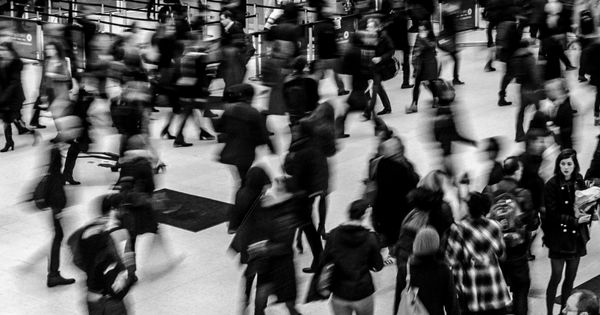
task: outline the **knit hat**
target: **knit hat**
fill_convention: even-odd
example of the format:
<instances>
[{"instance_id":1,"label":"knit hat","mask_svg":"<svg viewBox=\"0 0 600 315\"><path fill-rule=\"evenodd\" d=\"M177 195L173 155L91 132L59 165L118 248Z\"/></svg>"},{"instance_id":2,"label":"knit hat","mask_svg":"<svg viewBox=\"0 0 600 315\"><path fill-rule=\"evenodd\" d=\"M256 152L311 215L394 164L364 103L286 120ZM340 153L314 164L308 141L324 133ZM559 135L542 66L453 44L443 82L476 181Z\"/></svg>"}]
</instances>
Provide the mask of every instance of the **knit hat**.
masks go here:
<instances>
[{"instance_id":1,"label":"knit hat","mask_svg":"<svg viewBox=\"0 0 600 315\"><path fill-rule=\"evenodd\" d=\"M440 241L439 236L436 230L431 227L425 227L418 232L413 243L413 254L418 256L421 255L426 255L436 253L439 249Z\"/></svg>"}]
</instances>

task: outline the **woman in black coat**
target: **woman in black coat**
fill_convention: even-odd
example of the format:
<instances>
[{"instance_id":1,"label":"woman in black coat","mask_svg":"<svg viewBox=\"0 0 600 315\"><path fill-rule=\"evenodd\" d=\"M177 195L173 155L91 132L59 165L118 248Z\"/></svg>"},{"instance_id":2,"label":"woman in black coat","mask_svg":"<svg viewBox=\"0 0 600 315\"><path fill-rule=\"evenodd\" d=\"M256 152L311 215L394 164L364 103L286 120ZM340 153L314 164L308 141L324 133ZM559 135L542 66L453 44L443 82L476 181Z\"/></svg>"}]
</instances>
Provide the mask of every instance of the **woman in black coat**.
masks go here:
<instances>
[{"instance_id":1,"label":"woman in black coat","mask_svg":"<svg viewBox=\"0 0 600 315\"><path fill-rule=\"evenodd\" d=\"M0 152L6 152L10 150L14 150L14 142L12 138L12 129L11 124L17 116L25 99L21 81L21 72L23 68L23 64L19 57L14 50L10 42L3 42L0 45L0 108L0 117L4 123L4 131L6 142L4 147ZM2 38L9 37L3 34Z\"/></svg>"},{"instance_id":2,"label":"woman in black coat","mask_svg":"<svg viewBox=\"0 0 600 315\"><path fill-rule=\"evenodd\" d=\"M416 39L413 51L413 62L415 81L413 92L413 99L411 105L406 110L407 114L418 112L417 106L420 93L420 86L422 82L428 82L437 78L438 78L438 68L436 56L436 40L431 25L427 20L419 24L419 33Z\"/></svg>"},{"instance_id":3,"label":"woman in black coat","mask_svg":"<svg viewBox=\"0 0 600 315\"><path fill-rule=\"evenodd\" d=\"M397 242L401 224L404 218L411 210L408 203L407 196L409 192L415 188L419 180L419 176L415 171L411 162L407 160L404 154L404 147L401 140L397 137L393 137L382 144L384 149L383 157L378 164L375 174L375 179L377 187L377 191L373 205L372 218L375 231L383 237L383 242L382 246L392 246Z\"/></svg>"},{"instance_id":4,"label":"woman in black coat","mask_svg":"<svg viewBox=\"0 0 600 315\"><path fill-rule=\"evenodd\" d=\"M583 179L579 172L579 165L576 152L571 149L564 149L559 155L556 160L554 175L545 185L545 197L546 214L541 226L544 232L544 244L548 247L552 271L547 290L546 299L548 315L552 314L557 289L562 277L563 269L565 269L565 278L563 282L561 293L561 304L564 308L567 299L571 294L579 263L581 257L586 255L586 244L590 238L589 229L591 214L579 214L574 207L576 190L585 189Z\"/></svg>"}]
</instances>

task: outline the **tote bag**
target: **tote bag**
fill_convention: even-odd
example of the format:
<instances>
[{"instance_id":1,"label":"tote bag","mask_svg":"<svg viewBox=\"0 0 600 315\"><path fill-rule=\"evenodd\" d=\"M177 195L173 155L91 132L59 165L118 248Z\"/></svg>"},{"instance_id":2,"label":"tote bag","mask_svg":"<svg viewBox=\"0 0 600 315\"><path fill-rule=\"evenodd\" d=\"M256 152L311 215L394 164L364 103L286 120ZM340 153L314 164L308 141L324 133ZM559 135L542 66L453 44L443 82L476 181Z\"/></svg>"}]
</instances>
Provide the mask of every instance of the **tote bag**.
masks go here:
<instances>
[{"instance_id":1,"label":"tote bag","mask_svg":"<svg viewBox=\"0 0 600 315\"><path fill-rule=\"evenodd\" d=\"M406 265L406 286L401 294L401 299L397 315L429 315L428 311L418 297L418 288L411 287L410 278L410 258Z\"/></svg>"}]
</instances>

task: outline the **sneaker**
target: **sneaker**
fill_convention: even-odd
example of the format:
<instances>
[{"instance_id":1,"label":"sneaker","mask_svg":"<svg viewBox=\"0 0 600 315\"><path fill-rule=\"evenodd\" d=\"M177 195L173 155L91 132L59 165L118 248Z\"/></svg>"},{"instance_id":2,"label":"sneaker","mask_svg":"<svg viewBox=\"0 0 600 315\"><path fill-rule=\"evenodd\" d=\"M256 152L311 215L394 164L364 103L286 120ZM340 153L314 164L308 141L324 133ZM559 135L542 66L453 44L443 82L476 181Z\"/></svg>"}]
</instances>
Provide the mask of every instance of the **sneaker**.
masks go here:
<instances>
[{"instance_id":1,"label":"sneaker","mask_svg":"<svg viewBox=\"0 0 600 315\"><path fill-rule=\"evenodd\" d=\"M58 273L54 275L48 275L47 280L47 287L53 287L61 285L69 285L75 283L75 279L69 278L64 278Z\"/></svg>"}]
</instances>

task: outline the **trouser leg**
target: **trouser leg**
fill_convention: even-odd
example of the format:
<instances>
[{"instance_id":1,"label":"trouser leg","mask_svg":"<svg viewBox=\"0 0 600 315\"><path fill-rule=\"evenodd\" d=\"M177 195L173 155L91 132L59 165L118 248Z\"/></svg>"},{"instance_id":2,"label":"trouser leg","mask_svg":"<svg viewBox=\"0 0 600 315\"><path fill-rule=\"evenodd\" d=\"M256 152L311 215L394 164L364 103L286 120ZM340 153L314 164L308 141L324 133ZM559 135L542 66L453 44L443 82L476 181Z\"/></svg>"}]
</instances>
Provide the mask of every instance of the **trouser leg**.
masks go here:
<instances>
[{"instance_id":1,"label":"trouser leg","mask_svg":"<svg viewBox=\"0 0 600 315\"><path fill-rule=\"evenodd\" d=\"M59 218L61 211L60 209L52 209L53 221L54 235L51 247L49 266L48 269L49 275L56 275L59 273L60 257L60 249L61 245L64 235L61 223Z\"/></svg>"},{"instance_id":2,"label":"trouser leg","mask_svg":"<svg viewBox=\"0 0 600 315\"><path fill-rule=\"evenodd\" d=\"M63 172L64 177L68 179L72 177L77 158L81 150L80 151L80 146L78 142L74 141L70 143L70 145L69 149L68 149Z\"/></svg>"}]
</instances>

